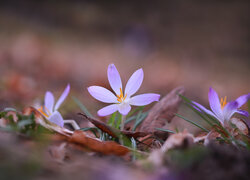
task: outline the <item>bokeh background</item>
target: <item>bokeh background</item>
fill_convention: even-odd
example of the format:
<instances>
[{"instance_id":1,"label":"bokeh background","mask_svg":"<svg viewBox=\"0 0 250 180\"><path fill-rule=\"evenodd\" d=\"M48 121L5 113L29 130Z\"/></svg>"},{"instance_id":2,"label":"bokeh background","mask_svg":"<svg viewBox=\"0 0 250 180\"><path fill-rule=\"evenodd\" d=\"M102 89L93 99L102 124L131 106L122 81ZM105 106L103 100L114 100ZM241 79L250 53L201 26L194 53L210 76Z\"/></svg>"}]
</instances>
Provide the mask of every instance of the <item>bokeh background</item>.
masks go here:
<instances>
[{"instance_id":1,"label":"bokeh background","mask_svg":"<svg viewBox=\"0 0 250 180\"><path fill-rule=\"evenodd\" d=\"M114 63L120 72L124 84L135 70L142 67L145 74L144 82L139 92L154 92L164 95L174 88L180 85L186 87L186 96L203 104L208 105L207 97L208 89L211 85L223 98L226 94L230 100L234 99L243 94L249 92L250 86L249 80L250 54L250 0L226 0L217 1L187 0L135 1L115 1L89 0L53 1L9 0L0 2L0 109L13 106L20 108L42 102L45 91L50 90L58 97L65 87L67 83L71 83L71 96L75 96L96 115L96 110L104 105L88 95L86 87L90 85L102 85L109 88L106 73L108 64ZM64 108L68 117L72 117L75 112L79 111L69 97Z\"/></svg>"}]
</instances>

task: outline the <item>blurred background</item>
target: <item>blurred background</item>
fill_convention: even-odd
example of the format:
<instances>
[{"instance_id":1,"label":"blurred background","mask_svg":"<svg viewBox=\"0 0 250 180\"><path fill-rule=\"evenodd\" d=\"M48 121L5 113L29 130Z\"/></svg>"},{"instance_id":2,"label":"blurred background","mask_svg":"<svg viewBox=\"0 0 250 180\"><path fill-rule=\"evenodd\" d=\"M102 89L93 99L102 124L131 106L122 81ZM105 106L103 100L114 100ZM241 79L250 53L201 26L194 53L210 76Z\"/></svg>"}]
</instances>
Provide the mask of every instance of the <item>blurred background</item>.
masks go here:
<instances>
[{"instance_id":1,"label":"blurred background","mask_svg":"<svg viewBox=\"0 0 250 180\"><path fill-rule=\"evenodd\" d=\"M231 101L244 93L248 93L250 88L249 78L250 56L250 0L231 0L211 1L193 0L187 1L183 0L135 1L113 1L91 0L85 1L81 0L61 1L45 0L41 1L21 0L0 1L0 109L12 106L20 108L42 102L44 94L47 90L53 91L57 98L69 82L71 86L71 96L75 96L89 108L92 113L96 116L96 110L103 106L88 94L86 87L92 85L101 85L110 89L106 75L108 64L114 63L118 69L122 77L124 85L132 73L139 68L143 68L145 74L144 81L139 93L150 92L159 93L163 96L172 89L181 85L186 88L186 96L203 104L208 105L207 97L208 89L211 85L223 98L226 94ZM79 111L71 102L72 98L68 98L64 110L71 113Z\"/></svg>"}]
</instances>

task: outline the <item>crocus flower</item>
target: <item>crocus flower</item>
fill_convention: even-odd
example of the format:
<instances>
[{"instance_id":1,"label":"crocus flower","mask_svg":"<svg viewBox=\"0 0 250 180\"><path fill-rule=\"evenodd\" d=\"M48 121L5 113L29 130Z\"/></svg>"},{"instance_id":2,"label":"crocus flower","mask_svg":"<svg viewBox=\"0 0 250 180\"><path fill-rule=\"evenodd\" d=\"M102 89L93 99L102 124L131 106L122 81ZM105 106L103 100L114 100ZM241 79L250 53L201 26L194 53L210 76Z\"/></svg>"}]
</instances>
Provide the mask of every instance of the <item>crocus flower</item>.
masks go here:
<instances>
[{"instance_id":1,"label":"crocus flower","mask_svg":"<svg viewBox=\"0 0 250 180\"><path fill-rule=\"evenodd\" d=\"M210 107L212 111L211 111L207 109L203 106L198 103L194 102L193 103L203 111L208 114L216 118L217 119L223 124L230 120L232 116L236 113L243 115L247 117L249 116L248 112L243 110L238 109L250 99L250 93L239 97L235 100L227 103L227 101L226 97L219 100L219 99L218 95L214 89L210 88L209 91L208 96Z\"/></svg>"},{"instance_id":2,"label":"crocus flower","mask_svg":"<svg viewBox=\"0 0 250 180\"><path fill-rule=\"evenodd\" d=\"M70 86L69 83L60 97L55 104L55 99L53 93L49 91L46 92L44 100L44 106L42 106L38 109L43 115L45 117L50 121L56 124L61 127L63 127L64 123L63 117L61 115L58 111L58 110L60 106L66 98L68 95L70 90Z\"/></svg>"},{"instance_id":3,"label":"crocus flower","mask_svg":"<svg viewBox=\"0 0 250 180\"><path fill-rule=\"evenodd\" d=\"M114 64L110 64L108 67L107 74L109 82L109 83L115 94L108 90L108 89L98 86L92 86L88 87L88 90L91 95L96 99L102 102L107 103L113 103L99 110L98 113L99 116L104 116L109 115L117 111L118 111L123 115L127 115L128 113L131 109L131 105L138 106L142 106L147 105L155 101L159 101L160 95L158 94L150 93L138 95L131 97L133 95L137 92L140 87L142 83L144 74L142 69L139 69L132 74L126 85L124 93L123 92L122 82L119 73L116 68Z\"/></svg>"}]
</instances>

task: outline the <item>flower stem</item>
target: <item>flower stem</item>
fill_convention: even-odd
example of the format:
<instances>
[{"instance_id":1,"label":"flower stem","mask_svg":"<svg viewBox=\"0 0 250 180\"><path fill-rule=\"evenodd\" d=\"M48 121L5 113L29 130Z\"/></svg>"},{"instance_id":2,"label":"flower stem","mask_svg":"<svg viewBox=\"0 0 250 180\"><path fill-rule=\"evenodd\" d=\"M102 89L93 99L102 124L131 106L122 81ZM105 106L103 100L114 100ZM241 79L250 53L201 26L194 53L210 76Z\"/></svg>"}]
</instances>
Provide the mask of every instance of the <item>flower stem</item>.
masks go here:
<instances>
[{"instance_id":1,"label":"flower stem","mask_svg":"<svg viewBox=\"0 0 250 180\"><path fill-rule=\"evenodd\" d=\"M125 121L126 117L125 119L126 116L122 115L121 125L120 128L121 126L120 130L123 131L125 126Z\"/></svg>"}]
</instances>

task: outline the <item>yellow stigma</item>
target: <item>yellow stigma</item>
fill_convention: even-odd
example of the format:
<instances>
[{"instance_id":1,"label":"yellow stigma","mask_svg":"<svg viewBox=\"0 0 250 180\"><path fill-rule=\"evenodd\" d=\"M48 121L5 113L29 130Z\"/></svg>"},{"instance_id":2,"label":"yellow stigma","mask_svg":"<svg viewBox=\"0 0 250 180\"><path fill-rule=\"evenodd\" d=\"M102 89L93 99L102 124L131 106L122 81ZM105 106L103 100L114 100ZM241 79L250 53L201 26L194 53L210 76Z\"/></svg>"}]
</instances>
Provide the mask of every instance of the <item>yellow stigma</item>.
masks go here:
<instances>
[{"instance_id":1,"label":"yellow stigma","mask_svg":"<svg viewBox=\"0 0 250 180\"><path fill-rule=\"evenodd\" d=\"M48 113L47 115L44 109L47 108L42 106L37 110L47 118L49 117ZM48 109L47 111L49 112Z\"/></svg>"},{"instance_id":2,"label":"yellow stigma","mask_svg":"<svg viewBox=\"0 0 250 180\"><path fill-rule=\"evenodd\" d=\"M224 99L222 97L220 101L221 107L221 109L223 109L227 103L226 99L227 101L227 96L225 96Z\"/></svg>"},{"instance_id":3,"label":"yellow stigma","mask_svg":"<svg viewBox=\"0 0 250 180\"><path fill-rule=\"evenodd\" d=\"M127 95L127 93L124 98L122 90L120 87L120 95L117 95L117 100L121 103L126 99Z\"/></svg>"}]
</instances>

